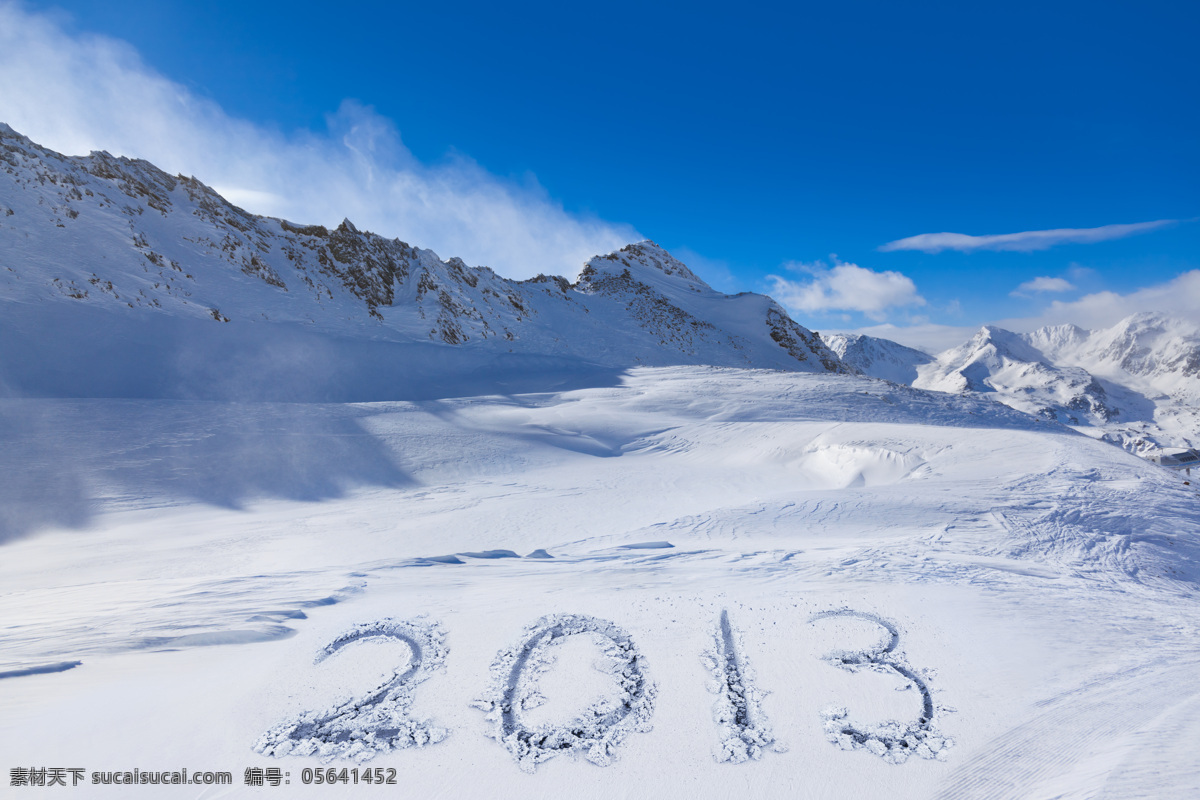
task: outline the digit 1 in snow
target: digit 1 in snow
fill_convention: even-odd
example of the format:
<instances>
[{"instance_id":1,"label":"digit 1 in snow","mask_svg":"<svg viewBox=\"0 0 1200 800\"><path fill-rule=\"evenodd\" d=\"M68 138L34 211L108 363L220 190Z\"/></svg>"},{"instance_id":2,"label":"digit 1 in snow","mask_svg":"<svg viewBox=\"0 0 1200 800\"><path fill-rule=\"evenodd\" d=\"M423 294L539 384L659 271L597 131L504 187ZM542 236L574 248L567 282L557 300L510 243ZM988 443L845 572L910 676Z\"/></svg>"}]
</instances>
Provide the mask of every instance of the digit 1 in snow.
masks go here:
<instances>
[{"instance_id":1,"label":"digit 1 in snow","mask_svg":"<svg viewBox=\"0 0 1200 800\"><path fill-rule=\"evenodd\" d=\"M761 695L752 684L752 676L745 659L739 651L738 638L726 610L722 610L713 637L713 645L705 657L713 674L717 700L714 706L714 721L718 724L721 740L716 756L718 760L736 763L759 759L768 747L780 752L784 749L775 739L761 706Z\"/></svg>"}]
</instances>

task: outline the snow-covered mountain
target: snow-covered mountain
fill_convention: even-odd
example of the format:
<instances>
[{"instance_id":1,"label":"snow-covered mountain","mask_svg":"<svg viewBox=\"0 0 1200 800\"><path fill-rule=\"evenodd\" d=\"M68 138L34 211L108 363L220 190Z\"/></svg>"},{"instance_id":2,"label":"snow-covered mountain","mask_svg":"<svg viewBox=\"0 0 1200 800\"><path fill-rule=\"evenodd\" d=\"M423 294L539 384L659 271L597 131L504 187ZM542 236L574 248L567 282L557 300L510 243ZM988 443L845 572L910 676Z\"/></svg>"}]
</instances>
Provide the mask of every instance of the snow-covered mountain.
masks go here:
<instances>
[{"instance_id":1,"label":"snow-covered mountain","mask_svg":"<svg viewBox=\"0 0 1200 800\"><path fill-rule=\"evenodd\" d=\"M269 377L313 359L340 364L344 386L350 372L374 374L376 383L364 396L387 396L386 383L413 382L412 374L379 377L400 362L472 370L510 355L528 361L564 359L604 366L699 364L821 372L846 371L836 355L767 296L719 293L656 244L646 241L589 260L574 283L558 276L516 281L400 241L357 230L348 219L333 229L248 214L194 178L171 176L148 163L97 152L83 158L59 155L0 124L0 299L9 347L0 375L11 389L32 393L203 394L229 376L225 369L194 374L205 353L228 351L236 339L239 359L257 353L242 377L258 391L280 382ZM133 376L148 370L168 377L151 386ZM62 363L57 377L44 375L44 364ZM105 375L130 374L117 388ZM382 344L408 345L402 355ZM216 331L227 322L238 332Z\"/></svg>"},{"instance_id":2,"label":"snow-covered mountain","mask_svg":"<svg viewBox=\"0 0 1200 800\"><path fill-rule=\"evenodd\" d=\"M1107 329L1089 331L1073 325L1050 326L1023 335L987 325L967 342L933 357L890 341L866 336L827 335L831 348L849 365L867 374L924 389L958 394L971 393L992 398L1024 412L1063 423L1137 452L1168 446L1195 446L1200 443L1200 332L1195 324L1158 314L1139 313Z\"/></svg>"},{"instance_id":3,"label":"snow-covered mountain","mask_svg":"<svg viewBox=\"0 0 1200 800\"><path fill-rule=\"evenodd\" d=\"M1194 323L1154 313L1140 313L1128 317L1109 329L1088 332L1071 325L1044 328L1027 335L1029 342L1057 362L1083 367L1096 375L1126 384L1140 391L1167 394L1194 394L1200 387L1200 328Z\"/></svg>"},{"instance_id":4,"label":"snow-covered mountain","mask_svg":"<svg viewBox=\"0 0 1200 800\"><path fill-rule=\"evenodd\" d=\"M1032 414L1062 421L1074 425L1107 423L1121 412L1112 405L1107 391L1087 371L1077 367L1065 367L1054 364L1024 337L997 327L984 326L971 340L942 354L921 369L913 384L921 388L954 393L972 392L983 393L995 392L1009 405Z\"/></svg>"},{"instance_id":5,"label":"snow-covered mountain","mask_svg":"<svg viewBox=\"0 0 1200 800\"><path fill-rule=\"evenodd\" d=\"M916 379L918 367L933 361L933 357L925 352L885 339L859 334L823 334L822 338L844 363L869 376L901 383L910 384Z\"/></svg>"}]
</instances>

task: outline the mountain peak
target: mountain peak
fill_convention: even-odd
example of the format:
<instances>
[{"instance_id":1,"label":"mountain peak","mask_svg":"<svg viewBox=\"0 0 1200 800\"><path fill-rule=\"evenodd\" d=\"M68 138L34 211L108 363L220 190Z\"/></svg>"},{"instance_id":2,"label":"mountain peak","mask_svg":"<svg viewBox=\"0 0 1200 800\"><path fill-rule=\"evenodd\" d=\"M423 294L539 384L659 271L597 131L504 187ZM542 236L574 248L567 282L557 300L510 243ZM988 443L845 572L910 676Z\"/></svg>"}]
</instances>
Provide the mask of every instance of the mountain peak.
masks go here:
<instances>
[{"instance_id":1,"label":"mountain peak","mask_svg":"<svg viewBox=\"0 0 1200 800\"><path fill-rule=\"evenodd\" d=\"M861 334L821 334L822 338L833 352L845 363L872 377L884 379L899 383L911 384L918 377L918 368L933 361L933 356L889 340Z\"/></svg>"},{"instance_id":2,"label":"mountain peak","mask_svg":"<svg viewBox=\"0 0 1200 800\"><path fill-rule=\"evenodd\" d=\"M1043 362L1043 356L1021 335L995 325L984 325L969 342L951 351L967 357L969 361L991 358L1009 358L1027 362Z\"/></svg>"},{"instance_id":3,"label":"mountain peak","mask_svg":"<svg viewBox=\"0 0 1200 800\"><path fill-rule=\"evenodd\" d=\"M1147 336L1153 338L1165 333L1169 333L1173 335L1195 331L1195 326L1187 323L1183 320L1161 313L1144 311L1135 313L1119 321L1112 329L1116 334L1136 339Z\"/></svg>"},{"instance_id":4,"label":"mountain peak","mask_svg":"<svg viewBox=\"0 0 1200 800\"><path fill-rule=\"evenodd\" d=\"M580 277L585 278L596 272L618 274L628 271L631 277L642 282L657 284L664 283L664 277L673 285L682 284L695 292L712 292L711 287L685 265L656 243L649 239L636 243L632 243L606 255L596 256L588 261Z\"/></svg>"}]
</instances>

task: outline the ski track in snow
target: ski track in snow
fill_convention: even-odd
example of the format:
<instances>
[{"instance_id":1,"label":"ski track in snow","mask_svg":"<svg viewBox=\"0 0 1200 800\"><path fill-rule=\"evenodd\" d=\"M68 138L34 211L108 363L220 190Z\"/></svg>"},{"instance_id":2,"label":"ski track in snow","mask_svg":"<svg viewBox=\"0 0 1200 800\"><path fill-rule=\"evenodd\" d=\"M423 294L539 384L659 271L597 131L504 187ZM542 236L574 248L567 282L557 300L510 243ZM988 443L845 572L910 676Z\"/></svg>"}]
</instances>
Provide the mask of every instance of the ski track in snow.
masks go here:
<instances>
[{"instance_id":1,"label":"ski track in snow","mask_svg":"<svg viewBox=\"0 0 1200 800\"><path fill-rule=\"evenodd\" d=\"M1081 688L1042 702L1043 709L983 746L945 779L937 800L966 797L994 800L1064 797L1194 797L1186 788L1200 786L1200 759L1194 747L1200 724L1194 713L1200 706L1200 689L1196 678L1200 652L1184 653L1185 665L1146 664L1125 671L1092 676Z\"/></svg>"}]
</instances>

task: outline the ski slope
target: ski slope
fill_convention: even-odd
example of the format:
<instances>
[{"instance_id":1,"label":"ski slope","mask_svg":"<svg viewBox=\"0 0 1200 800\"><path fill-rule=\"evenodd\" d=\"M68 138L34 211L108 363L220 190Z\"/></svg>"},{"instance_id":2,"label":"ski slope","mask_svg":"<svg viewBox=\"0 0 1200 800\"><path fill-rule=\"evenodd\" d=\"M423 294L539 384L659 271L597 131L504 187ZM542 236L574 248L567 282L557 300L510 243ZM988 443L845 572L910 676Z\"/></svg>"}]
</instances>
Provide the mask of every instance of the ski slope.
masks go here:
<instances>
[{"instance_id":1,"label":"ski slope","mask_svg":"<svg viewBox=\"0 0 1200 800\"><path fill-rule=\"evenodd\" d=\"M857 376L684 366L535 376L512 391L433 391L410 400L327 404L174 399L2 398L0 462L9 539L0 546L0 749L7 767L84 767L83 797L359 796L376 792L418 797L1132 798L1200 795L1200 592L1200 500L1193 485L1120 449L983 399L942 395ZM231 772L233 785L138 788L90 784L92 772L183 769ZM305 769L395 769L396 786L304 785ZM288 790L242 785L246 768L281 768Z\"/></svg>"}]
</instances>

